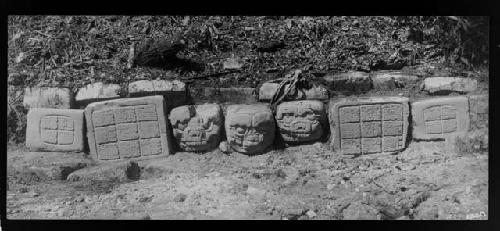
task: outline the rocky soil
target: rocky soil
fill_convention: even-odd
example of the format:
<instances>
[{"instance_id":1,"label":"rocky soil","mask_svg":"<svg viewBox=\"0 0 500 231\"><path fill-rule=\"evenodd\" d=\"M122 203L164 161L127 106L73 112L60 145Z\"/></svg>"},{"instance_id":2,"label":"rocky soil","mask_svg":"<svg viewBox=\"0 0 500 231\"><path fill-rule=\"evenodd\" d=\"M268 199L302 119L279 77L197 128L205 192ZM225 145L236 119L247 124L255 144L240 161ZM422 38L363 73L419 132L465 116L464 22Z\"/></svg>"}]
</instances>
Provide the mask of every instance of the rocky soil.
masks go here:
<instances>
[{"instance_id":1,"label":"rocky soil","mask_svg":"<svg viewBox=\"0 0 500 231\"><path fill-rule=\"evenodd\" d=\"M134 162L126 161L98 164L86 158L83 153L34 153L26 151L23 147L9 147L8 162L7 215L8 219L291 219L376 219L385 220L398 219L409 220L432 219L488 219L488 158L487 147L477 148L473 142L465 144L476 147L473 151L462 152L463 148L448 141L427 142L412 142L407 149L397 155L368 155L352 159L334 155L324 143L288 147L255 156L248 156L236 153L225 154L217 150L203 154L181 152L171 156Z\"/></svg>"}]
</instances>

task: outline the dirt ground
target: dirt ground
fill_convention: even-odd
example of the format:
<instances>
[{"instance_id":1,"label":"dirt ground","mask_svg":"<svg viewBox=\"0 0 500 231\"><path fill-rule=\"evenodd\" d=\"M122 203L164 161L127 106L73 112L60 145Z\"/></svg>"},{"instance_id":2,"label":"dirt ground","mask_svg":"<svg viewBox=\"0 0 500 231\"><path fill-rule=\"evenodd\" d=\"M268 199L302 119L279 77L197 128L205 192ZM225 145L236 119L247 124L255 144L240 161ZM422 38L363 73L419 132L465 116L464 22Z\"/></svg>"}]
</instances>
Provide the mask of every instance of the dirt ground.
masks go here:
<instances>
[{"instance_id":1,"label":"dirt ground","mask_svg":"<svg viewBox=\"0 0 500 231\"><path fill-rule=\"evenodd\" d=\"M28 152L21 146L8 146L7 219L220 219L383 219L401 219L405 220L434 219L488 219L488 152L460 153L447 141L418 142L412 141L404 151L396 155L368 155L356 158L342 157L329 150L328 144L324 143L287 147L280 150L273 150L261 155L249 156L236 153L225 154L217 150L203 154L181 152L167 157L132 162L126 161L98 164L87 158L82 153Z\"/></svg>"}]
</instances>

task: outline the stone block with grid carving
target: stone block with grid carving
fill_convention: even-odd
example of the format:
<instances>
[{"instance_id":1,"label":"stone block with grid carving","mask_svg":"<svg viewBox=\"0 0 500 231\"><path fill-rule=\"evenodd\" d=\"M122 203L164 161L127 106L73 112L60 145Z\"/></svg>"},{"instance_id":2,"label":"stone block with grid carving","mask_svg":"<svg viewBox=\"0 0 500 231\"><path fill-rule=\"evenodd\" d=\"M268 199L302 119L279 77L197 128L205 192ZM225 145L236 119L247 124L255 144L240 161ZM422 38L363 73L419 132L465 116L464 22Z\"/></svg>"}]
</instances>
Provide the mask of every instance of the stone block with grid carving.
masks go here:
<instances>
[{"instance_id":1,"label":"stone block with grid carving","mask_svg":"<svg viewBox=\"0 0 500 231\"><path fill-rule=\"evenodd\" d=\"M112 160L119 159L138 158L147 156L168 155L172 153L170 144L169 125L166 121L165 116L165 103L162 96L149 96L147 97L117 99L89 104L85 109L85 114L87 125L87 134L91 156L97 160Z\"/></svg>"},{"instance_id":2,"label":"stone block with grid carving","mask_svg":"<svg viewBox=\"0 0 500 231\"><path fill-rule=\"evenodd\" d=\"M334 100L330 101L329 114L332 144L334 149L342 154L351 155L357 155L373 153L392 153L400 151L405 148L409 122L408 121L409 111L408 98L402 97L374 97L370 98L344 99L337 101Z\"/></svg>"},{"instance_id":3,"label":"stone block with grid carving","mask_svg":"<svg viewBox=\"0 0 500 231\"><path fill-rule=\"evenodd\" d=\"M435 139L443 139L455 135L466 133L469 129L470 125L469 110L469 104L467 96L453 96L451 97L438 97L417 101L412 103L413 133L413 138L416 139L426 140Z\"/></svg>"},{"instance_id":4,"label":"stone block with grid carving","mask_svg":"<svg viewBox=\"0 0 500 231\"><path fill-rule=\"evenodd\" d=\"M43 151L84 151L84 142L83 119L84 117L83 110L67 109L31 108L27 115L26 146L32 150Z\"/></svg>"}]
</instances>

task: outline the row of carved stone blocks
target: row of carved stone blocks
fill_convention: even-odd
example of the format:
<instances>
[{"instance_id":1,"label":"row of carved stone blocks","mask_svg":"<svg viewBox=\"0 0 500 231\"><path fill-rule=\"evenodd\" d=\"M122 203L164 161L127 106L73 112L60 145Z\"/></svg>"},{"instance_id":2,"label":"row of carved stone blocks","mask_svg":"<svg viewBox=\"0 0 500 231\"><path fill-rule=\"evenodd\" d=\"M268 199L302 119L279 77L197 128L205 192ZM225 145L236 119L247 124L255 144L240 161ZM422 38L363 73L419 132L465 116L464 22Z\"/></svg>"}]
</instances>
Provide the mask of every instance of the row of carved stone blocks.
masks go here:
<instances>
[{"instance_id":1,"label":"row of carved stone blocks","mask_svg":"<svg viewBox=\"0 0 500 231\"><path fill-rule=\"evenodd\" d=\"M225 131L228 144L231 149L238 152L249 154L259 153L270 147L274 140L276 126L284 142L297 143L316 141L326 133L328 115L333 149L341 154L354 155L373 153L388 153L401 151L406 147L409 127L413 128L412 139L431 139L442 138L467 132L471 127L476 128L487 125L488 116L488 97L485 95L469 96L437 97L411 102L411 113L409 99L404 97L380 97L331 100L327 114L323 102L311 100L284 102L278 105L275 116L267 104L229 105L225 111L225 124L221 106L217 104L187 105L174 108L169 114L166 110L166 102L162 96L151 96L135 98L125 98L91 103L84 110L33 108L28 112L27 146L38 150L61 151L83 151L86 136L92 158L99 160L107 160L167 154L173 153L173 143L185 151L208 151L215 148L221 140L223 126ZM413 119L410 124L410 114Z\"/></svg>"}]
</instances>

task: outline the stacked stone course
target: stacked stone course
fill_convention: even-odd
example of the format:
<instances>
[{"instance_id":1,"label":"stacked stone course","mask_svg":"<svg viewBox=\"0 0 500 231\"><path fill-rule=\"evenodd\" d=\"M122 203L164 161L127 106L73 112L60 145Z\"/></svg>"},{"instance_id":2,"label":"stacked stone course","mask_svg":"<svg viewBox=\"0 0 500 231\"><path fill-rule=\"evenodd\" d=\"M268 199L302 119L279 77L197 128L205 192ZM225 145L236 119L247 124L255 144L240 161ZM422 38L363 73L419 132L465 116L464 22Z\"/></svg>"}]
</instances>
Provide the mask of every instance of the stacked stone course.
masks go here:
<instances>
[{"instance_id":1,"label":"stacked stone course","mask_svg":"<svg viewBox=\"0 0 500 231\"><path fill-rule=\"evenodd\" d=\"M69 89L52 89L43 94L46 89L26 89L25 103L29 108L26 146L37 151L83 151L87 140L90 156L97 160L113 160L174 154L173 143L183 151L207 152L216 148L226 135L228 149L245 154L257 154L269 149L274 142L275 134L281 136L284 142L298 144L317 141L329 134L332 150L342 155L359 155L375 153L398 153L406 148L408 138L419 140L444 139L465 133L470 130L488 127L488 95L443 96L414 100L404 97L332 98L328 104L323 103L329 99L328 92L365 92L371 89L386 90L419 83L418 77L401 73L376 73L350 72L323 77L331 85L318 85L289 94L276 108L274 113L266 103L258 103L253 96L251 100L238 98L233 88L217 89L215 102L198 105L188 105L187 85L177 80L141 80L128 84L128 98L112 99L119 97L117 86L89 85L79 92L76 102L100 101L88 104L84 110L74 110L73 97ZM259 101L270 101L279 83L270 81L263 84L259 91ZM475 83L465 87L459 84L449 84L444 87L439 87L439 91L466 93L475 90ZM422 90L433 96L438 91L427 91L436 78L431 79L423 84ZM247 88L244 95L253 95L255 89ZM203 92L207 96L214 95L214 89ZM475 82L472 80L459 80L463 82ZM232 105L221 107L229 101ZM193 100L199 103L207 100ZM83 97L87 91L88 98Z\"/></svg>"}]
</instances>

